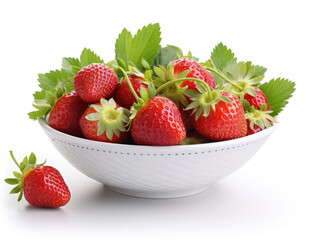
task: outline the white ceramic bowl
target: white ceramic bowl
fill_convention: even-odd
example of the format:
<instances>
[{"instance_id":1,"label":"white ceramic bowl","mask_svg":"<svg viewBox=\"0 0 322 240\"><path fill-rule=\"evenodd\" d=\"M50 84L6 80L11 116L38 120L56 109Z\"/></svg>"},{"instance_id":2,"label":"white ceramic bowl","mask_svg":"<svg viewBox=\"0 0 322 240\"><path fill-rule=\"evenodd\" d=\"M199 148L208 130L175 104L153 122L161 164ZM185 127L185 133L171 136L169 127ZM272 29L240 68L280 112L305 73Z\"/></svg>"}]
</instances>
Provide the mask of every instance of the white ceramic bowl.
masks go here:
<instances>
[{"instance_id":1,"label":"white ceramic bowl","mask_svg":"<svg viewBox=\"0 0 322 240\"><path fill-rule=\"evenodd\" d=\"M227 141L192 145L164 146L145 146L121 144L114 144L89 140L75 137L65 134L54 129L49 126L46 121L39 119L39 122L51 141L61 154L76 168L89 177L104 184L109 188L120 193L132 196L150 198L170 198L186 196L198 193L208 188L212 182L213 183L223 178L237 170L253 156L257 152L277 126L277 124L256 134L237 139Z\"/></svg>"}]
</instances>

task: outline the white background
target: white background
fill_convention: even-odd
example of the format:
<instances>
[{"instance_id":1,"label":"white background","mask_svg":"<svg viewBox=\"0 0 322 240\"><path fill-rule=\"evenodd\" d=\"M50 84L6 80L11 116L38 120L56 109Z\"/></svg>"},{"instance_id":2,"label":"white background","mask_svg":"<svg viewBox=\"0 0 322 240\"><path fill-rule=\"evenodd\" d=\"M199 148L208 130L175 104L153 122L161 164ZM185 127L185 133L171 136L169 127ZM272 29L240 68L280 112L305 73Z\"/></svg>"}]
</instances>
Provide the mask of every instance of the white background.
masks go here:
<instances>
[{"instance_id":1,"label":"white background","mask_svg":"<svg viewBox=\"0 0 322 240\"><path fill-rule=\"evenodd\" d=\"M104 236L110 239L216 239L322 239L321 221L322 213L321 101L322 78L321 9L317 1L175 1L64 1L0 1L0 69L1 93L0 128L1 140L0 197L0 239L35 239L64 237L83 239L95 239ZM151 22L159 22L162 29L162 45L171 44L180 46L186 53L189 49L202 60L206 59L215 45L221 41L234 51L239 60L249 60L268 68L266 79L284 77L296 81L297 89L288 106L281 116L280 125L256 156L240 170L198 195L186 198L170 200L151 200L126 197L109 191L100 184L84 176L63 159L53 147L37 123L29 119L26 113L32 110L32 94L37 88L37 74L60 68L62 57L78 57L83 47L88 47L98 53L106 62L114 57L114 42L124 26L133 32ZM28 206L25 200L17 204L15 195L8 195L11 188L1 180L10 176L15 166L8 155L11 148L19 159L33 150L41 161L47 158L48 164L58 168L68 184L73 197L67 206L57 210L39 209Z\"/></svg>"}]
</instances>

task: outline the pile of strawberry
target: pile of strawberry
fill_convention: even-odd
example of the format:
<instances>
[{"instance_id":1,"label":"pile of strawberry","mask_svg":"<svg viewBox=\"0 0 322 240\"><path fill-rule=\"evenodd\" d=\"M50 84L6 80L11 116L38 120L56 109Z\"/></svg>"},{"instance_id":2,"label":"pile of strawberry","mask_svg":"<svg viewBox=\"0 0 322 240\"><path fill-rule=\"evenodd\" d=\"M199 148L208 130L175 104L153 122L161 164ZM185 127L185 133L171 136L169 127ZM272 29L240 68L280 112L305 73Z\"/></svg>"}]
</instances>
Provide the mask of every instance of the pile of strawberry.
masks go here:
<instances>
[{"instance_id":1,"label":"pile of strawberry","mask_svg":"<svg viewBox=\"0 0 322 240\"><path fill-rule=\"evenodd\" d=\"M295 89L293 82L280 78L261 84L266 68L247 62L238 62L231 50L221 43L216 46L212 52L209 60L201 62L189 52L188 56L183 56L181 49L170 45L160 48L160 29L158 24L150 24L137 32L134 36L124 28L116 41L115 48L115 59L106 63L97 55L90 50L85 48L79 58L63 58L62 69L39 75L41 91L34 94L34 106L37 110L28 114L33 119L40 117L47 118L50 126L59 131L75 136L93 140L114 143L131 143L143 145L170 145L183 144L200 141L190 141L188 132L197 132L204 141L223 141L243 137L260 131L271 126L276 122L274 118L284 108Z\"/></svg>"},{"instance_id":2,"label":"pile of strawberry","mask_svg":"<svg viewBox=\"0 0 322 240\"><path fill-rule=\"evenodd\" d=\"M256 133L273 125L277 121L273 118L282 111L295 89L295 84L287 79L274 79L262 84L266 68L247 62L238 62L231 50L221 43L216 46L206 62L201 62L189 52L185 57L180 48L171 45L160 47L161 35L159 24L150 24L137 32L134 36L124 28L115 42L115 59L106 63L91 50L85 48L82 52L80 58L63 58L62 69L39 75L39 85L42 90L34 93L34 106L37 110L29 113L30 119L45 118L52 128L68 134L93 140L114 143L128 143L159 146L164 145L193 144L205 142L229 140ZM13 172L14 178L4 179L9 184L15 186L10 193L19 193L18 202L24 197L33 206L54 208L63 206L70 201L70 192L60 173L53 167L37 164L35 155L26 156L19 165L11 151L12 158L21 172Z\"/></svg>"}]
</instances>

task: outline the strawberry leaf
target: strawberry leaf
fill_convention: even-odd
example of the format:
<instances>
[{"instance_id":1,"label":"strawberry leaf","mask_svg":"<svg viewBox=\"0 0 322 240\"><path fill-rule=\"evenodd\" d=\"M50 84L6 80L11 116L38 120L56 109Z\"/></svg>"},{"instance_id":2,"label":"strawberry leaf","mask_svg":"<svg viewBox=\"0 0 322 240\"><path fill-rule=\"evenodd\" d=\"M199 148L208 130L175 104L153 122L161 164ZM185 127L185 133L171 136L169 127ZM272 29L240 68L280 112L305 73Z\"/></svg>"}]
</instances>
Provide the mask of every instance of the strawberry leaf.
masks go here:
<instances>
[{"instance_id":1,"label":"strawberry leaf","mask_svg":"<svg viewBox=\"0 0 322 240\"><path fill-rule=\"evenodd\" d=\"M82 65L79 59L75 58L63 58L62 64L62 68L69 73L73 74L74 76L82 67Z\"/></svg>"},{"instance_id":2,"label":"strawberry leaf","mask_svg":"<svg viewBox=\"0 0 322 240\"><path fill-rule=\"evenodd\" d=\"M34 99L33 106L38 110L30 112L28 114L31 119L35 120L39 117L46 116L51 110L54 105L55 105L56 101L66 93L67 93L66 89L63 83L59 81L55 89L48 90L48 91L44 90L37 92L33 95Z\"/></svg>"},{"instance_id":3,"label":"strawberry leaf","mask_svg":"<svg viewBox=\"0 0 322 240\"><path fill-rule=\"evenodd\" d=\"M50 71L49 73L41 74L38 75L39 87L44 90L51 90L56 88L59 82L62 82L66 88L67 92L69 92L74 89L73 84L73 79L70 79L71 74L69 73L63 69L61 70Z\"/></svg>"},{"instance_id":4,"label":"strawberry leaf","mask_svg":"<svg viewBox=\"0 0 322 240\"><path fill-rule=\"evenodd\" d=\"M264 93L268 101L270 108L272 112L271 114L273 117L279 114L288 103L288 99L293 96L292 95L295 90L295 83L286 79L280 78L276 78L278 79L273 79L259 86L259 90L260 88Z\"/></svg>"},{"instance_id":5,"label":"strawberry leaf","mask_svg":"<svg viewBox=\"0 0 322 240\"><path fill-rule=\"evenodd\" d=\"M50 112L51 108L52 107L47 107L49 108L44 108L36 110L37 111L32 111L28 113L30 119L37 120L38 117L41 117L48 114Z\"/></svg>"},{"instance_id":6,"label":"strawberry leaf","mask_svg":"<svg viewBox=\"0 0 322 240\"><path fill-rule=\"evenodd\" d=\"M88 48L84 48L81 54L80 58L80 62L82 67L87 66L93 63L104 63L104 62L99 56L89 49Z\"/></svg>"},{"instance_id":7,"label":"strawberry leaf","mask_svg":"<svg viewBox=\"0 0 322 240\"><path fill-rule=\"evenodd\" d=\"M150 65L151 65L160 48L161 36L160 27L158 23L154 24L150 24L144 27L138 31L133 38L132 35L127 29L124 29L118 37L115 44L115 51L116 59L121 59L125 64L127 71L128 69L128 61L132 62L139 70L143 71L144 69L142 62L142 58Z\"/></svg>"},{"instance_id":8,"label":"strawberry leaf","mask_svg":"<svg viewBox=\"0 0 322 240\"><path fill-rule=\"evenodd\" d=\"M259 76L263 76L266 72L267 70L268 69L262 66L256 65L255 66L255 70L252 76L254 78ZM247 72L249 71L252 66L252 62L251 61L247 61L246 64Z\"/></svg>"},{"instance_id":9,"label":"strawberry leaf","mask_svg":"<svg viewBox=\"0 0 322 240\"><path fill-rule=\"evenodd\" d=\"M168 45L165 47L160 48L157 55L153 61L152 66L157 66L161 65L165 67L169 64L170 61L173 61L178 59L178 55L182 54L182 50L176 46Z\"/></svg>"},{"instance_id":10,"label":"strawberry leaf","mask_svg":"<svg viewBox=\"0 0 322 240\"><path fill-rule=\"evenodd\" d=\"M211 58L215 65L217 69L222 70L228 65L237 61L237 58L234 57L234 54L231 49L227 48L223 43L219 43L213 50L211 54Z\"/></svg>"},{"instance_id":11,"label":"strawberry leaf","mask_svg":"<svg viewBox=\"0 0 322 240\"><path fill-rule=\"evenodd\" d=\"M115 45L115 53L116 59L119 65L120 66L125 69L128 70L128 63L129 53L131 50L132 42L133 38L131 33L126 29L124 28L117 38Z\"/></svg>"},{"instance_id":12,"label":"strawberry leaf","mask_svg":"<svg viewBox=\"0 0 322 240\"><path fill-rule=\"evenodd\" d=\"M214 64L217 69L221 71L226 75L225 71L226 72L230 72L231 71L236 72L237 62L237 58L235 58L234 54L231 49L227 48L228 47L222 44L224 43L219 43L213 50L210 57ZM216 85L218 85L223 82L224 82L223 78L222 78L216 74L213 74L214 77L216 82ZM234 68L231 70L227 70L227 68Z\"/></svg>"},{"instance_id":13,"label":"strawberry leaf","mask_svg":"<svg viewBox=\"0 0 322 240\"><path fill-rule=\"evenodd\" d=\"M63 58L62 63L62 69L67 72L71 75L71 79L73 80L73 78L77 73L80 70L84 67L89 65L93 63L102 63L104 62L99 56L89 49L88 48L84 48L80 56L80 59L76 58L71 58L73 57L67 58Z\"/></svg>"}]
</instances>

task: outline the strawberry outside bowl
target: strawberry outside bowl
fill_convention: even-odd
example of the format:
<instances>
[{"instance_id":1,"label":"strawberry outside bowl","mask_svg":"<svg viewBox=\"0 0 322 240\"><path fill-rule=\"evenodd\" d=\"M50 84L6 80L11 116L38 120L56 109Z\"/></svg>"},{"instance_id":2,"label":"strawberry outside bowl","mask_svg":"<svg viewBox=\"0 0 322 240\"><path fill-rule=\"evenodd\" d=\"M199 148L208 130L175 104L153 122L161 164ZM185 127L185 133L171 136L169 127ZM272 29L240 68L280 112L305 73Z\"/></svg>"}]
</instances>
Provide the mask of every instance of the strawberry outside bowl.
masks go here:
<instances>
[{"instance_id":1,"label":"strawberry outside bowl","mask_svg":"<svg viewBox=\"0 0 322 240\"><path fill-rule=\"evenodd\" d=\"M234 172L247 162L260 148L277 126L277 124L256 134L228 141L188 145L166 146L149 146L107 143L89 140L68 135L51 128L44 119L39 118L38 120L41 126L53 144L63 156L76 168L89 177L97 181L102 183L112 190L119 193L136 197L151 198L170 198L181 197L195 194L207 189L213 183L220 180Z\"/></svg>"}]
</instances>

